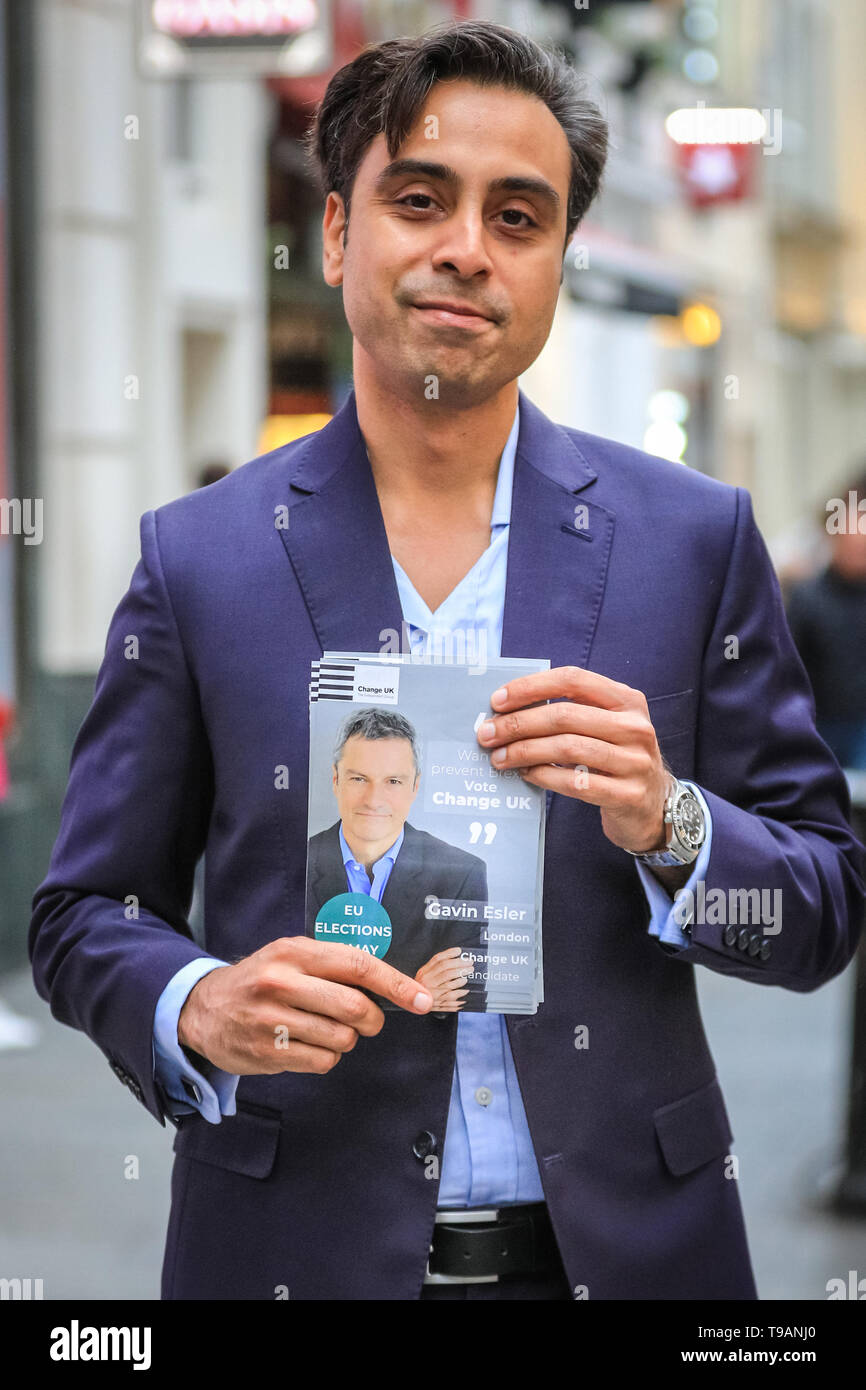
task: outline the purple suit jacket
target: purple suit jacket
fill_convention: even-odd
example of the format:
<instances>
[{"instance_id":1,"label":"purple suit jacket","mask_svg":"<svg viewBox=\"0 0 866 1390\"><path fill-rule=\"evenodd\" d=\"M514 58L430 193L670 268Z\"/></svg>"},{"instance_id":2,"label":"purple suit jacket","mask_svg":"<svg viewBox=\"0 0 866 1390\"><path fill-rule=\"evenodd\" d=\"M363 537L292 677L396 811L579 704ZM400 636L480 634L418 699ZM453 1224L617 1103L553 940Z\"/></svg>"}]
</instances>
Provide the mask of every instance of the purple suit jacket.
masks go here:
<instances>
[{"instance_id":1,"label":"purple suit jacket","mask_svg":"<svg viewBox=\"0 0 866 1390\"><path fill-rule=\"evenodd\" d=\"M863 850L848 828L849 796L840 768L814 729L812 693L786 624L777 583L746 492L614 442L553 423L521 393L502 653L588 667L644 692L661 747L674 772L701 785L715 826L705 889L782 889L782 931L771 937L697 920L688 949L677 952L646 934L649 911L632 858L605 839L597 808L557 794L549 797L543 908L546 1000L536 1016L506 1021L545 1194L569 1279L592 1299L755 1298L737 1185L725 1175L732 1134L696 1000L694 965L768 985L810 992L842 970L856 949L863 904ZM304 928L309 663L326 649L378 650L402 620L389 547L352 395L324 429L251 462L218 483L143 515L140 562L112 621L92 707L76 740L61 824L47 877L36 892L30 942L36 986L58 1019L89 1034L139 1100L164 1125L165 1099L153 1076L151 1041L155 1003L177 969L202 954L187 928L195 862L206 849L206 951L231 961ZM364 1039L327 1075L242 1076L234 1116L213 1127L195 1113L177 1123L163 1298L270 1299L285 1286L291 1299L418 1298L438 1199L431 1154L443 1151L458 1019L390 1014L379 1037ZM588 1027L589 1047L574 1046L579 1026Z\"/></svg>"}]
</instances>

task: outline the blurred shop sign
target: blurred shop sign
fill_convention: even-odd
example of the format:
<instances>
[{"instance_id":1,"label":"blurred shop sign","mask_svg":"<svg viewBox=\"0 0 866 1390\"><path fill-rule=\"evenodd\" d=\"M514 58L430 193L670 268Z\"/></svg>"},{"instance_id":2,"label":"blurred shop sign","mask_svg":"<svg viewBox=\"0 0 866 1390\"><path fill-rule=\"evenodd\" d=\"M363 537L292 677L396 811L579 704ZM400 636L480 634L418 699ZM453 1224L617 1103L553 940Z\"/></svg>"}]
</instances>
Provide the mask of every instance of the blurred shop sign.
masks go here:
<instances>
[{"instance_id":1,"label":"blurred shop sign","mask_svg":"<svg viewBox=\"0 0 866 1390\"><path fill-rule=\"evenodd\" d=\"M769 113L750 108L707 108L704 102L698 102L695 107L680 109L671 113L665 123L666 132L674 143L681 181L691 206L700 207L741 200L751 193L755 163L752 149L763 142L767 134Z\"/></svg>"},{"instance_id":2,"label":"blurred shop sign","mask_svg":"<svg viewBox=\"0 0 866 1390\"><path fill-rule=\"evenodd\" d=\"M317 74L329 68L333 59L332 16L331 0L138 0L138 59L140 71L146 78L279 76L300 77Z\"/></svg>"},{"instance_id":3,"label":"blurred shop sign","mask_svg":"<svg viewBox=\"0 0 866 1390\"><path fill-rule=\"evenodd\" d=\"M749 144L692 144L680 143L676 147L679 170L688 201L695 208L742 200L751 193L754 164L754 151Z\"/></svg>"}]
</instances>

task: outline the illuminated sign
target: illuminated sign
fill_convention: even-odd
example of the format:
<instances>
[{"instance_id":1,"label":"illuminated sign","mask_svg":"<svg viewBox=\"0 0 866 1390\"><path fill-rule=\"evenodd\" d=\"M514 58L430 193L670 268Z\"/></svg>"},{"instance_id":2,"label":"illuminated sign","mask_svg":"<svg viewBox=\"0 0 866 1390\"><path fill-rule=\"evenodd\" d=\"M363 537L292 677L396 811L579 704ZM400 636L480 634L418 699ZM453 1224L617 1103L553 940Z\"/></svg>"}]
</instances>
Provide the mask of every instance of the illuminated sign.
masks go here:
<instances>
[{"instance_id":1,"label":"illuminated sign","mask_svg":"<svg viewBox=\"0 0 866 1390\"><path fill-rule=\"evenodd\" d=\"M188 39L267 38L290 37L313 26L318 17L318 7L314 0L155 0L151 7L153 25L157 31L172 37Z\"/></svg>"},{"instance_id":2,"label":"illuminated sign","mask_svg":"<svg viewBox=\"0 0 866 1390\"><path fill-rule=\"evenodd\" d=\"M273 75L304 76L326 71L332 63L332 29L330 0L139 0L139 62L143 75L161 77L194 76L258 76Z\"/></svg>"}]
</instances>

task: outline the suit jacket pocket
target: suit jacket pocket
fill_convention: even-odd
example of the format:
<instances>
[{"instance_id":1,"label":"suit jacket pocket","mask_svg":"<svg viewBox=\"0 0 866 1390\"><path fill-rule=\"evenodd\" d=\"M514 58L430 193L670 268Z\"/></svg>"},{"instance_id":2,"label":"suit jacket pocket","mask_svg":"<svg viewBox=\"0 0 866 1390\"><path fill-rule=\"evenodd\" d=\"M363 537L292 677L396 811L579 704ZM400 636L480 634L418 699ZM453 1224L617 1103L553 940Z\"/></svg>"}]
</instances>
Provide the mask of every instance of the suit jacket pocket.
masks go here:
<instances>
[{"instance_id":1,"label":"suit jacket pocket","mask_svg":"<svg viewBox=\"0 0 866 1390\"><path fill-rule=\"evenodd\" d=\"M678 735L691 732L694 724L694 712L695 690L690 688L682 691L650 697L647 700L649 715L655 729L658 740L674 738Z\"/></svg>"},{"instance_id":2,"label":"suit jacket pocket","mask_svg":"<svg viewBox=\"0 0 866 1390\"><path fill-rule=\"evenodd\" d=\"M718 1079L714 1077L708 1084L671 1103L656 1109L653 1116L657 1136L667 1166L672 1174L679 1176L689 1172L717 1157L728 1152L733 1136Z\"/></svg>"},{"instance_id":3,"label":"suit jacket pocket","mask_svg":"<svg viewBox=\"0 0 866 1390\"><path fill-rule=\"evenodd\" d=\"M647 700L649 716L655 731L660 750L668 765L678 777L687 778L692 775L694 763L696 693L693 688L651 697Z\"/></svg>"},{"instance_id":4,"label":"suit jacket pocket","mask_svg":"<svg viewBox=\"0 0 866 1390\"><path fill-rule=\"evenodd\" d=\"M250 1107L248 1103L238 1103L236 1116L225 1116L218 1125L213 1125L198 1115L185 1117L179 1122L173 1146L175 1154L254 1178L267 1178L273 1169L279 1139L281 1114L279 1110L261 1106Z\"/></svg>"}]
</instances>

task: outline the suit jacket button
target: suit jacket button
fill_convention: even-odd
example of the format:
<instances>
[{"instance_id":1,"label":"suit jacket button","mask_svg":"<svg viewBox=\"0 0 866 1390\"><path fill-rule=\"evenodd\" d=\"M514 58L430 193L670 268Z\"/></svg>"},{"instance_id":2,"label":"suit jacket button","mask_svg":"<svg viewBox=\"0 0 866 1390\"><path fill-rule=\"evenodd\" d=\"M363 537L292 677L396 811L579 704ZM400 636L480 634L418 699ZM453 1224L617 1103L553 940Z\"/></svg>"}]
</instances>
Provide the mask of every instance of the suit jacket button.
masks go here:
<instances>
[{"instance_id":1,"label":"suit jacket button","mask_svg":"<svg viewBox=\"0 0 866 1390\"><path fill-rule=\"evenodd\" d=\"M746 928L742 928L737 937L737 948L742 951L746 950L749 944L751 935Z\"/></svg>"},{"instance_id":2,"label":"suit jacket button","mask_svg":"<svg viewBox=\"0 0 866 1390\"><path fill-rule=\"evenodd\" d=\"M760 959L764 961L768 960L771 954L771 943L767 940L763 940L758 953Z\"/></svg>"},{"instance_id":3,"label":"suit jacket button","mask_svg":"<svg viewBox=\"0 0 866 1390\"><path fill-rule=\"evenodd\" d=\"M749 956L754 957L758 955L761 947L761 936L757 933L753 933L750 938L748 949Z\"/></svg>"},{"instance_id":4,"label":"suit jacket button","mask_svg":"<svg viewBox=\"0 0 866 1390\"><path fill-rule=\"evenodd\" d=\"M737 937L737 928L731 924L725 927L723 935L724 944L729 947L735 944Z\"/></svg>"},{"instance_id":5,"label":"suit jacket button","mask_svg":"<svg viewBox=\"0 0 866 1390\"><path fill-rule=\"evenodd\" d=\"M412 1147L412 1151L416 1158L422 1161L432 1154L436 1152L437 1145L437 1141L434 1135L430 1132L426 1130L422 1130L416 1136Z\"/></svg>"}]
</instances>

